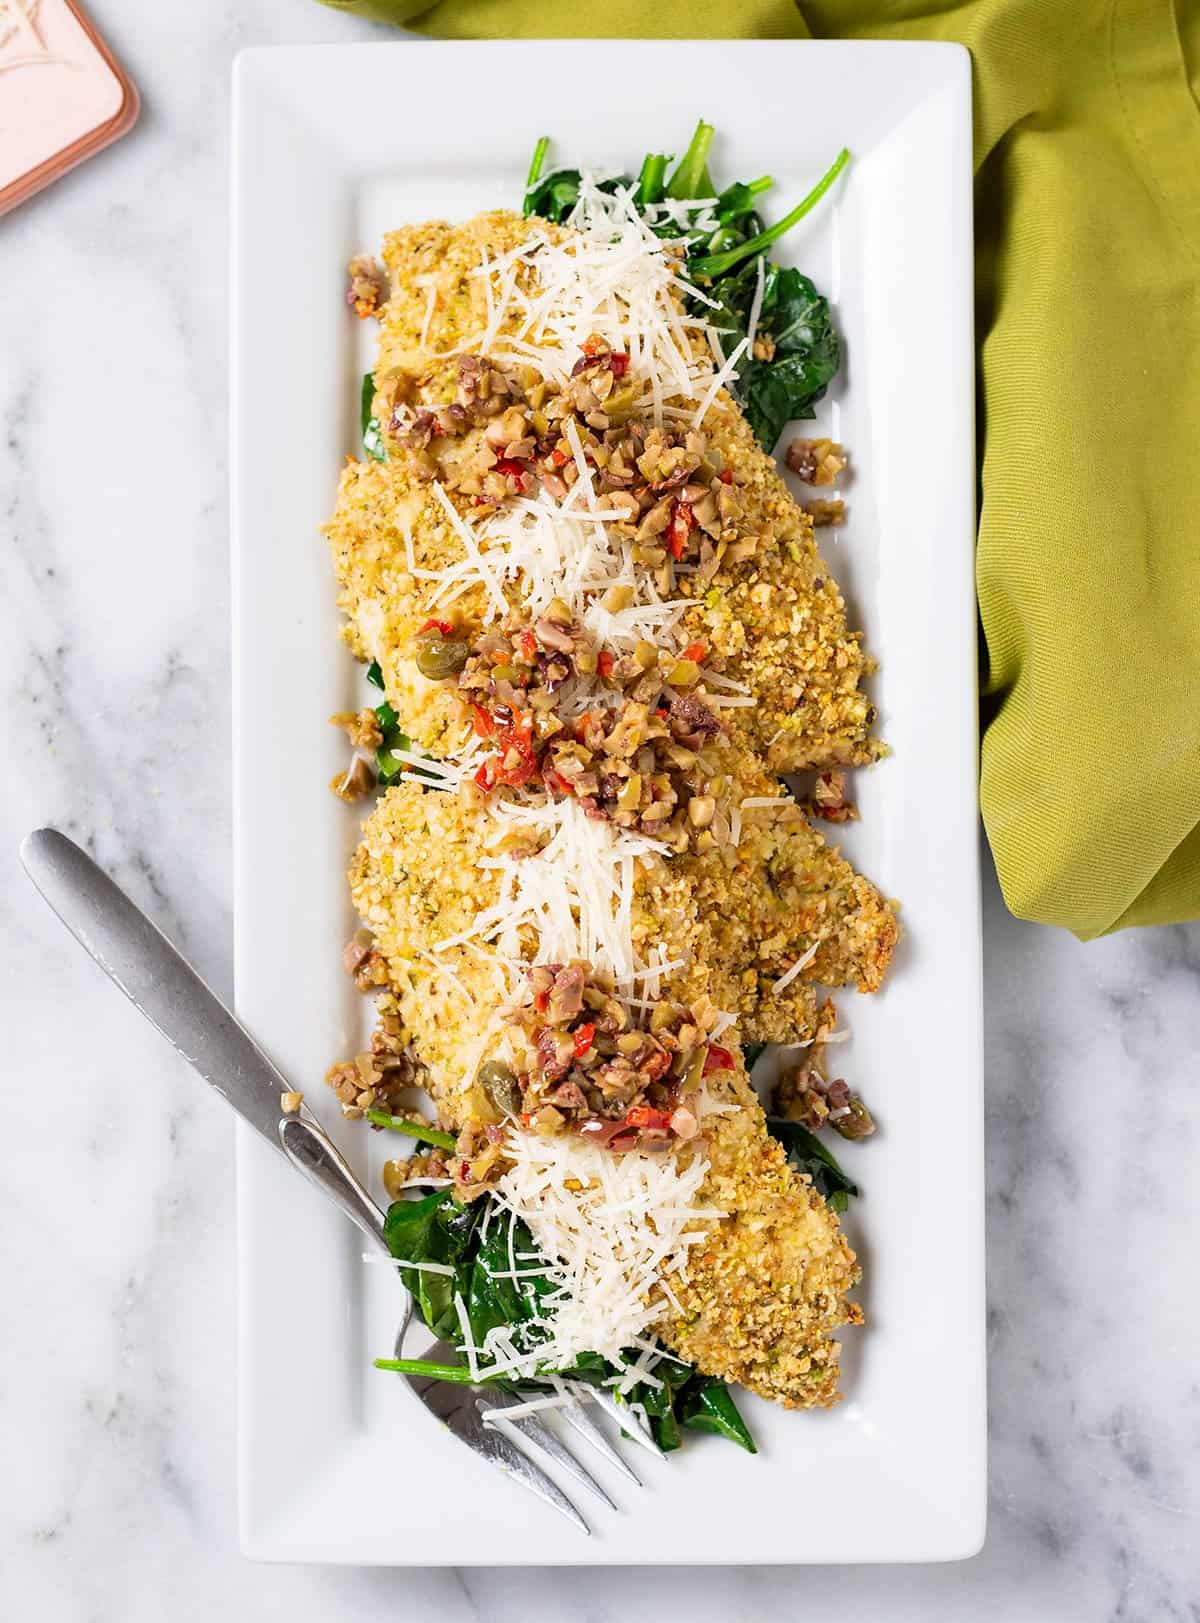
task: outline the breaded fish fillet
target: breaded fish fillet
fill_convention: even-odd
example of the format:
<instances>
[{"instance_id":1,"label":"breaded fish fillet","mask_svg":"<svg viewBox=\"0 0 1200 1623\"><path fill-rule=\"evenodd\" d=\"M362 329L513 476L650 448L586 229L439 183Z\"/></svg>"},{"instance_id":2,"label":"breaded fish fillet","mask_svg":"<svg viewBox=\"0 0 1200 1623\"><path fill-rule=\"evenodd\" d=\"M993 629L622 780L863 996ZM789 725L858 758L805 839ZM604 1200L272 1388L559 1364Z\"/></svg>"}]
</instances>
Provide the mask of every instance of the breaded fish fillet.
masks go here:
<instances>
[{"instance_id":1,"label":"breaded fish fillet","mask_svg":"<svg viewBox=\"0 0 1200 1623\"><path fill-rule=\"evenodd\" d=\"M658 1328L663 1340L678 1355L708 1373L745 1386L790 1408L826 1407L837 1401L839 1344L832 1335L840 1326L862 1323L862 1310L845 1296L858 1282L861 1272L835 1215L806 1178L789 1167L782 1146L768 1132L763 1111L743 1069L709 1079L711 1096L734 1107L726 1114L705 1116L705 1138L694 1142L709 1164L700 1199L730 1214L709 1226L708 1238L690 1251L685 1277L673 1276L670 1286L680 1305Z\"/></svg>"},{"instance_id":2,"label":"breaded fish fillet","mask_svg":"<svg viewBox=\"0 0 1200 1623\"><path fill-rule=\"evenodd\" d=\"M845 863L784 799L776 815L748 814L731 864L719 852L639 862L630 924L634 946L644 960L661 945L669 962L685 961L665 983L668 995L688 1003L703 995L737 1017L740 1032L747 1041L803 1042L830 1023L812 985L815 971L825 983L876 987L897 935L894 915L871 885ZM500 887L496 869L480 866L495 828L485 810L464 806L455 795L404 782L386 791L367 821L349 873L354 903L389 967L416 1050L431 1072L433 1093L447 1123L455 1127L486 1108L470 1094L469 1081L482 1056L479 1033L507 997L507 980L482 942L467 942L439 951L439 945L470 930L479 914L495 904ZM814 938L824 942L804 971L779 993L775 981L808 951Z\"/></svg>"},{"instance_id":3,"label":"breaded fish fillet","mask_svg":"<svg viewBox=\"0 0 1200 1623\"><path fill-rule=\"evenodd\" d=\"M722 565L710 579L681 576L676 591L694 601L687 617L688 630L726 660L728 676L745 683L758 702L738 712L734 722L775 772L858 764L878 758L882 747L870 734L876 713L860 686L875 665L846 624L844 601L816 547L811 519L793 498L772 459L762 451L733 400L721 390L704 420L707 438L737 472L742 509L738 527L753 554ZM413 633L432 610L435 587L410 576L410 568L439 571L463 557L462 543L432 491L420 456L393 442L386 465L350 464L343 476L330 533L350 644L361 658L379 660L392 701L411 728L426 719L436 732L443 701L428 692L413 664ZM394 397L398 378L416 403L438 405L453 399L456 354L478 344L488 323L487 278L477 274L485 256L494 260L539 231L560 241L567 232L502 211L453 227L438 221L389 235L383 251L393 290L381 313L380 361L375 377L382 393ZM466 622L483 612L486 602L477 591L455 603ZM463 516L472 513L471 498L450 494ZM501 322L492 346L501 344L507 328ZM408 713L415 699L421 716Z\"/></svg>"}]
</instances>

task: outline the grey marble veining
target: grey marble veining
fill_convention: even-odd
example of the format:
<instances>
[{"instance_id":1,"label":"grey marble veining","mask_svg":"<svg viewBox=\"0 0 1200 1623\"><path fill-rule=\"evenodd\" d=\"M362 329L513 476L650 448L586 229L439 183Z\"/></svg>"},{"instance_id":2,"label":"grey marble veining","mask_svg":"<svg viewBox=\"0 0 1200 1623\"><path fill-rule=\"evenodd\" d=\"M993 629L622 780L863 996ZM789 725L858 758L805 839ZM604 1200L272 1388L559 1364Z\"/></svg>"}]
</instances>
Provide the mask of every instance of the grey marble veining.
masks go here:
<instances>
[{"instance_id":1,"label":"grey marble veining","mask_svg":"<svg viewBox=\"0 0 1200 1623\"><path fill-rule=\"evenodd\" d=\"M20 834L46 820L78 833L224 992L230 985L229 651L225 458L228 63L243 43L366 38L376 31L302 0L195 6L97 0L92 8L143 89L146 110L135 134L0 223L0 688L5 786L0 801L0 1010L7 1154L0 1180L0 1619L54 1623L360 1618L387 1615L520 1623L528 1619L836 1617L868 1623L1172 1623L1200 1619L1200 1314L1194 1282L1200 1231L1200 927L1131 934L1089 946L1008 918L991 883L986 902L992 1498L989 1544L975 1561L943 1568L411 1573L250 1566L237 1554L235 1530L231 1132L165 1048L74 949L22 880L14 856Z\"/></svg>"}]
</instances>

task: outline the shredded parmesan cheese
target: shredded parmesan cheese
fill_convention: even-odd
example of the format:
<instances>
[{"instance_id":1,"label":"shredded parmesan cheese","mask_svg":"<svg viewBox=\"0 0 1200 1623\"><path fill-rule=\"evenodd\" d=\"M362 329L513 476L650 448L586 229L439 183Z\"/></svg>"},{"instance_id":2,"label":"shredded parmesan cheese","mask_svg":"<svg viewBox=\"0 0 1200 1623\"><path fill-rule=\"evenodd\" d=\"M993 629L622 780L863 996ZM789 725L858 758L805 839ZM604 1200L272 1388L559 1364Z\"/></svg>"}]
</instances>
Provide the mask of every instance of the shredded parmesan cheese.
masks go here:
<instances>
[{"instance_id":1,"label":"shredded parmesan cheese","mask_svg":"<svg viewBox=\"0 0 1200 1623\"><path fill-rule=\"evenodd\" d=\"M777 995L785 989L814 958L819 948L820 942L816 941L791 965L789 969L774 982L771 989L773 995Z\"/></svg>"},{"instance_id":2,"label":"shredded parmesan cheese","mask_svg":"<svg viewBox=\"0 0 1200 1623\"><path fill-rule=\"evenodd\" d=\"M505 1145L512 1164L497 1185L496 1201L527 1225L548 1263L554 1313L545 1323L549 1337L532 1350L508 1354L526 1376L538 1366L564 1367L588 1350L608 1359L619 1369L618 1391L652 1377L653 1366L663 1354L649 1338L670 1300L661 1283L665 1273L679 1273L690 1247L705 1238L707 1222L721 1220L723 1212L696 1204L708 1163L697 1154L683 1166L677 1156L630 1152L618 1156L573 1134L541 1135L513 1129Z\"/></svg>"},{"instance_id":3,"label":"shredded parmesan cheese","mask_svg":"<svg viewBox=\"0 0 1200 1623\"><path fill-rule=\"evenodd\" d=\"M662 843L589 817L575 800L526 805L500 801L488 803L494 829L489 844L494 850L510 832L523 829L549 837L536 853L518 858L503 852L480 858L480 866L497 870L501 880L497 902L477 915L469 930L438 942L437 952L476 938L496 946L502 954L522 960L523 935L532 930L538 942L537 957L559 963L582 959L614 977L618 990L629 989L642 972L661 976L661 968L645 972L635 958L631 924L636 858L651 852L666 851Z\"/></svg>"}]
</instances>

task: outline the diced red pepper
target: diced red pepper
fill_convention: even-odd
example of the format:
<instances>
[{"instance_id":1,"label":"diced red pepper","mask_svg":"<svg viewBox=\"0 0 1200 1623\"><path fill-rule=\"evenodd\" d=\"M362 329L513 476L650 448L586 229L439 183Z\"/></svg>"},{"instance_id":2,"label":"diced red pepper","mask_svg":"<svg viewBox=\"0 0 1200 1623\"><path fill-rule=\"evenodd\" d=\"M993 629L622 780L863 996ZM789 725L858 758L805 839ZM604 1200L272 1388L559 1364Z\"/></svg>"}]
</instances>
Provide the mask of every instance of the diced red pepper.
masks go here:
<instances>
[{"instance_id":1,"label":"diced red pepper","mask_svg":"<svg viewBox=\"0 0 1200 1623\"><path fill-rule=\"evenodd\" d=\"M454 629L452 623L439 619L434 618L426 621L420 628L418 635L424 635L432 630L436 630L444 637L450 636Z\"/></svg>"},{"instance_id":2,"label":"diced red pepper","mask_svg":"<svg viewBox=\"0 0 1200 1623\"><path fill-rule=\"evenodd\" d=\"M635 1106L627 1112L623 1122L629 1126L642 1129L646 1128L663 1129L669 1128L671 1117L670 1113L647 1106Z\"/></svg>"},{"instance_id":3,"label":"diced red pepper","mask_svg":"<svg viewBox=\"0 0 1200 1623\"><path fill-rule=\"evenodd\" d=\"M673 558L677 560L682 558L686 549L688 537L696 522L689 504L677 500L667 532L667 548Z\"/></svg>"},{"instance_id":4,"label":"diced red pepper","mask_svg":"<svg viewBox=\"0 0 1200 1623\"><path fill-rule=\"evenodd\" d=\"M516 767L498 769L498 780L511 787L518 788L523 786L531 780L536 774L537 769L535 763L528 761L521 761Z\"/></svg>"},{"instance_id":5,"label":"diced red pepper","mask_svg":"<svg viewBox=\"0 0 1200 1623\"><path fill-rule=\"evenodd\" d=\"M604 342L598 335L593 334L589 336L582 346L583 354L590 356L594 356L599 353Z\"/></svg>"},{"instance_id":6,"label":"diced red pepper","mask_svg":"<svg viewBox=\"0 0 1200 1623\"><path fill-rule=\"evenodd\" d=\"M701 642L696 642L687 646L683 651L682 658L698 664L703 662L707 652L706 645Z\"/></svg>"},{"instance_id":7,"label":"diced red pepper","mask_svg":"<svg viewBox=\"0 0 1200 1623\"><path fill-rule=\"evenodd\" d=\"M473 780L478 787L486 792L493 786L489 771L489 762L484 762L477 771Z\"/></svg>"},{"instance_id":8,"label":"diced red pepper","mask_svg":"<svg viewBox=\"0 0 1200 1623\"><path fill-rule=\"evenodd\" d=\"M610 367L615 379L623 378L630 364L630 355L625 352L612 353L610 360Z\"/></svg>"},{"instance_id":9,"label":"diced red pepper","mask_svg":"<svg viewBox=\"0 0 1200 1623\"><path fill-rule=\"evenodd\" d=\"M545 1012L548 1007L550 992L548 988L535 993L533 1001L535 1009L539 1012Z\"/></svg>"},{"instance_id":10,"label":"diced red pepper","mask_svg":"<svg viewBox=\"0 0 1200 1623\"><path fill-rule=\"evenodd\" d=\"M710 1043L706 1055L703 1069L705 1074L718 1070L733 1070L735 1066L733 1054L721 1045Z\"/></svg>"},{"instance_id":11,"label":"diced red pepper","mask_svg":"<svg viewBox=\"0 0 1200 1623\"><path fill-rule=\"evenodd\" d=\"M550 454L550 460L556 468L562 468L571 458L570 453L556 447Z\"/></svg>"},{"instance_id":12,"label":"diced red pepper","mask_svg":"<svg viewBox=\"0 0 1200 1623\"><path fill-rule=\"evenodd\" d=\"M529 470L521 462L508 458L500 458L494 466L495 471L512 480L515 484L519 493L523 493L528 489L530 482Z\"/></svg>"},{"instance_id":13,"label":"diced red pepper","mask_svg":"<svg viewBox=\"0 0 1200 1623\"><path fill-rule=\"evenodd\" d=\"M551 770L543 773L543 778L548 788L562 796L567 796L574 792L569 781L557 772Z\"/></svg>"},{"instance_id":14,"label":"diced red pepper","mask_svg":"<svg viewBox=\"0 0 1200 1623\"><path fill-rule=\"evenodd\" d=\"M615 665L615 656L611 651L603 650L598 653L598 673L603 678L607 678L611 675Z\"/></svg>"},{"instance_id":15,"label":"diced red pepper","mask_svg":"<svg viewBox=\"0 0 1200 1623\"><path fill-rule=\"evenodd\" d=\"M473 728L476 735L482 739L488 739L494 736L495 728L493 717L485 708L477 703L472 703L473 717Z\"/></svg>"},{"instance_id":16,"label":"diced red pepper","mask_svg":"<svg viewBox=\"0 0 1200 1623\"><path fill-rule=\"evenodd\" d=\"M519 634L517 641L524 661L529 664L533 664L536 660L538 649L537 640L532 630L524 630Z\"/></svg>"},{"instance_id":17,"label":"diced red pepper","mask_svg":"<svg viewBox=\"0 0 1200 1623\"><path fill-rule=\"evenodd\" d=\"M733 484L733 474L732 469L723 468L719 475L720 481L727 485Z\"/></svg>"},{"instance_id":18,"label":"diced red pepper","mask_svg":"<svg viewBox=\"0 0 1200 1623\"><path fill-rule=\"evenodd\" d=\"M464 1159L460 1164L459 1177L461 1183L468 1183L470 1180L470 1162Z\"/></svg>"},{"instance_id":19,"label":"diced red pepper","mask_svg":"<svg viewBox=\"0 0 1200 1623\"><path fill-rule=\"evenodd\" d=\"M533 719L529 712L525 712L513 723L495 729L495 736L502 749L515 748L525 760L532 761L533 757L532 735Z\"/></svg>"},{"instance_id":20,"label":"diced red pepper","mask_svg":"<svg viewBox=\"0 0 1200 1623\"><path fill-rule=\"evenodd\" d=\"M652 1054L642 1063L641 1068L646 1077L652 1080L656 1080L664 1074L670 1067L670 1056L664 1049Z\"/></svg>"},{"instance_id":21,"label":"diced red pepper","mask_svg":"<svg viewBox=\"0 0 1200 1623\"><path fill-rule=\"evenodd\" d=\"M578 1059L588 1052L592 1044L595 1033L595 1025L591 1023L586 1023L577 1029L574 1035L574 1056Z\"/></svg>"}]
</instances>

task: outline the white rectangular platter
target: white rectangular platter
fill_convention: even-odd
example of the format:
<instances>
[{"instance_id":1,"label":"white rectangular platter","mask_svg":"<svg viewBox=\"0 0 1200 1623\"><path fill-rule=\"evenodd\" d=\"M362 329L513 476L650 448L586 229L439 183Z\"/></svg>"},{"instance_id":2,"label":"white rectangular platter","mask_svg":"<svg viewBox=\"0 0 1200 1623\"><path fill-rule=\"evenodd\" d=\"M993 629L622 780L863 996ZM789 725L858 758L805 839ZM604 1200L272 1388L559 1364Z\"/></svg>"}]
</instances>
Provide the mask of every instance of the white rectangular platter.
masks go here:
<instances>
[{"instance_id":1,"label":"white rectangular platter","mask_svg":"<svg viewBox=\"0 0 1200 1623\"><path fill-rule=\"evenodd\" d=\"M552 134L556 159L635 168L646 150L682 151L699 116L718 126L713 169L727 180L773 173L772 218L805 192L843 144L854 158L836 192L785 241L781 259L799 264L834 301L847 359L815 427L850 445L849 524L824 534L827 557L883 666L873 688L892 756L855 780L862 821L847 831L847 853L902 906L906 937L882 996L838 999L853 1034L838 1061L882 1122L878 1136L844 1151L865 1192L847 1221L864 1263L867 1328L846 1334L845 1401L830 1413L793 1414L747 1398L758 1457L702 1436L667 1461L648 1460L644 1491L607 1483L626 1513L593 1515L593 1537L580 1535L445 1434L397 1379L370 1366L391 1348L401 1289L388 1270L363 1267L361 1237L248 1131L239 1129L240 1495L243 1548L255 1558L376 1564L853 1562L958 1559L978 1549L984 1528L985 1448L981 1000L977 819L970 90L967 53L939 44L598 42L373 44L248 51L235 67L232 378L237 1009L377 1190L384 1138L342 1121L322 1074L356 1044L362 1001L340 969L340 948L353 927L343 873L360 819L327 791L345 749L326 717L364 701L362 677L337 639L333 580L319 528L331 509L340 462L358 449L357 395L370 337L345 310L344 262L402 223L517 206L535 137Z\"/></svg>"}]
</instances>

